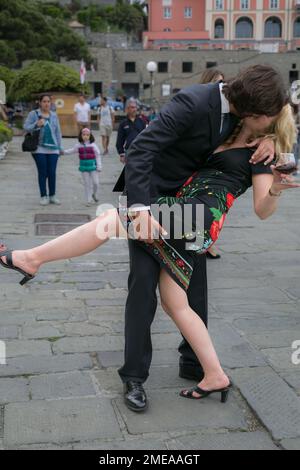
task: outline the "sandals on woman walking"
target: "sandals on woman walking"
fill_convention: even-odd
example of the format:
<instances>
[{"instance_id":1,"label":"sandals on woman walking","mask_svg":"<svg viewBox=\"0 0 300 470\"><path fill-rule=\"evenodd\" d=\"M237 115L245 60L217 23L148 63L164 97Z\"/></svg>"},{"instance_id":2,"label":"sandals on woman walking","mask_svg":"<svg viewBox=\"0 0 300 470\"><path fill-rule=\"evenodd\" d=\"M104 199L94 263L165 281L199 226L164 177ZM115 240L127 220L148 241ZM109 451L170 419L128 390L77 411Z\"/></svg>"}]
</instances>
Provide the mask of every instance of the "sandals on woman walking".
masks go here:
<instances>
[{"instance_id":1,"label":"sandals on woman walking","mask_svg":"<svg viewBox=\"0 0 300 470\"><path fill-rule=\"evenodd\" d=\"M185 390L180 391L180 396L186 398L193 399L197 400L202 399L212 394L217 393L221 393L221 401L222 403L226 403L227 401L230 389L232 386L231 382L228 386L221 389L212 390L210 391L204 390L197 386L191 389ZM194 396L193 392L195 392L201 396L198 397Z\"/></svg>"},{"instance_id":2,"label":"sandals on woman walking","mask_svg":"<svg viewBox=\"0 0 300 470\"><path fill-rule=\"evenodd\" d=\"M12 250L3 250L5 251L0 251L0 263L3 267L9 269L14 270L18 272L24 276L24 278L20 281L20 285L25 285L28 281L32 280L35 276L30 274L26 272L20 268L14 266L12 259ZM1 257L5 257L4 256L6 257L6 264L1 258Z\"/></svg>"}]
</instances>

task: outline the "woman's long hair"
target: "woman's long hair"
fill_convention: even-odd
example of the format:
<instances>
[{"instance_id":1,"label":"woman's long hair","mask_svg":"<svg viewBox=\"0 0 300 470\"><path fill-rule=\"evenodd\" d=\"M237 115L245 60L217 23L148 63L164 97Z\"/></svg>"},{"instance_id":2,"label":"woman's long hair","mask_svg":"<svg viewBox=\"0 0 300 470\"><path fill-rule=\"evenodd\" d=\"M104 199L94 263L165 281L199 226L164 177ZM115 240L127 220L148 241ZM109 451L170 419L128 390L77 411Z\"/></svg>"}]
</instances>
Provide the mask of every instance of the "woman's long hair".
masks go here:
<instances>
[{"instance_id":1,"label":"woman's long hair","mask_svg":"<svg viewBox=\"0 0 300 470\"><path fill-rule=\"evenodd\" d=\"M297 140L297 129L291 105L287 103L282 109L278 116L276 120L270 127L266 132L253 135L249 141L258 138L270 138L274 139L275 143L275 154L278 155L281 153L291 152L293 149L293 147ZM237 125L232 134L223 145L230 146L235 141L240 132L243 125L243 119Z\"/></svg>"}]
</instances>

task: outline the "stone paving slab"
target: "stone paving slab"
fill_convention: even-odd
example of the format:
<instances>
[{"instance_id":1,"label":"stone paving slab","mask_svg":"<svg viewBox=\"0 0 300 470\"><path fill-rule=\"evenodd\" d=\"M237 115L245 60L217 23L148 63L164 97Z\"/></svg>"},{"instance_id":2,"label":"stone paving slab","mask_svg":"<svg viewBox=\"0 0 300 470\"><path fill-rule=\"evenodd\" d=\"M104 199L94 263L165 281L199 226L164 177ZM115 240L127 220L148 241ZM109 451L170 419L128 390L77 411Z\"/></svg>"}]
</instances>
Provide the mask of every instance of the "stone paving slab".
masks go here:
<instances>
[{"instance_id":1,"label":"stone paving slab","mask_svg":"<svg viewBox=\"0 0 300 470\"><path fill-rule=\"evenodd\" d=\"M116 450L114 451L121 450L127 451L136 450L167 450L168 448L167 444L161 440L150 439L146 438L144 439L138 438L132 439L108 441L104 442L103 441L89 442L77 444L73 445L73 449L76 450Z\"/></svg>"},{"instance_id":2,"label":"stone paving slab","mask_svg":"<svg viewBox=\"0 0 300 470\"><path fill-rule=\"evenodd\" d=\"M291 438L300 437L300 399L284 381L270 368L250 368L248 369L237 369L231 372L235 385L240 389L242 394L246 399L252 409L254 409L259 418L271 433L274 438L278 440L286 438Z\"/></svg>"},{"instance_id":3,"label":"stone paving slab","mask_svg":"<svg viewBox=\"0 0 300 470\"><path fill-rule=\"evenodd\" d=\"M300 371L300 365L293 364L292 359L292 355L294 351L291 346L284 348L275 348L263 349L262 351L270 364L277 372L283 371L298 372Z\"/></svg>"},{"instance_id":4,"label":"stone paving slab","mask_svg":"<svg viewBox=\"0 0 300 470\"><path fill-rule=\"evenodd\" d=\"M105 334L100 337L96 336L72 337L68 337L60 339L53 344L53 349L54 353L65 353L88 352L92 352L104 350L106 351L109 350L124 350L124 340L122 337L109 335Z\"/></svg>"},{"instance_id":5,"label":"stone paving slab","mask_svg":"<svg viewBox=\"0 0 300 470\"><path fill-rule=\"evenodd\" d=\"M4 444L10 446L40 443L65 443L77 441L84 439L94 439L104 437L117 438L122 436L109 399L102 398L81 398L49 401L37 400L26 403L10 404L6 406L4 419L5 425Z\"/></svg>"},{"instance_id":6,"label":"stone paving slab","mask_svg":"<svg viewBox=\"0 0 300 470\"><path fill-rule=\"evenodd\" d=\"M223 366L228 368L261 366L265 365L265 361L259 352L256 350L239 335L238 332L233 329L231 325L225 323L220 320L212 320L209 325L209 329L217 351Z\"/></svg>"},{"instance_id":7,"label":"stone paving slab","mask_svg":"<svg viewBox=\"0 0 300 470\"><path fill-rule=\"evenodd\" d=\"M18 336L18 327L16 326L1 326L0 329L0 339L16 339Z\"/></svg>"},{"instance_id":8,"label":"stone paving slab","mask_svg":"<svg viewBox=\"0 0 300 470\"><path fill-rule=\"evenodd\" d=\"M280 331L278 332L284 331L288 329L298 331L297 329L299 326L299 314L295 315L291 313L287 318L285 315L278 316L274 314L273 316L264 316L260 318L246 318L238 319L234 321L234 325L237 329L242 331L248 334L256 334L264 332L268 333L273 332Z\"/></svg>"},{"instance_id":9,"label":"stone paving slab","mask_svg":"<svg viewBox=\"0 0 300 470\"><path fill-rule=\"evenodd\" d=\"M148 413L141 416L130 412L122 401L124 400L117 399L116 403L121 414L126 424L129 433L133 435L150 432L175 431L185 429L217 429L221 428L241 430L247 430L247 424L243 412L231 397L225 406L216 398L196 401L185 399L179 396L178 391L164 391L149 391L150 407Z\"/></svg>"},{"instance_id":10,"label":"stone paving slab","mask_svg":"<svg viewBox=\"0 0 300 470\"><path fill-rule=\"evenodd\" d=\"M0 368L0 377L4 377L45 373L90 369L93 365L91 358L88 354L82 354L74 353L76 354L71 354L47 356L36 356L33 361L33 356L28 356L13 358L8 358L6 365L2 365Z\"/></svg>"},{"instance_id":11,"label":"stone paving slab","mask_svg":"<svg viewBox=\"0 0 300 470\"><path fill-rule=\"evenodd\" d=\"M282 371L280 372L280 376L292 387L299 396L300 394L300 370L297 372L293 372L295 371L290 372L286 371Z\"/></svg>"},{"instance_id":12,"label":"stone paving slab","mask_svg":"<svg viewBox=\"0 0 300 470\"><path fill-rule=\"evenodd\" d=\"M168 446L172 449L180 451L181 450L280 450L273 442L266 432L257 431L255 432L235 432L211 434L197 434L178 438L168 443Z\"/></svg>"},{"instance_id":13,"label":"stone paving slab","mask_svg":"<svg viewBox=\"0 0 300 470\"><path fill-rule=\"evenodd\" d=\"M59 328L55 327L50 324L44 324L47 322L43 322L43 324L29 324L31 325L26 324L22 327L21 332L21 337L23 338L30 339L55 338L63 336Z\"/></svg>"},{"instance_id":14,"label":"stone paving slab","mask_svg":"<svg viewBox=\"0 0 300 470\"><path fill-rule=\"evenodd\" d=\"M285 439L280 442L281 446L286 450L290 450L299 451L300 449L300 438L298 439Z\"/></svg>"},{"instance_id":15,"label":"stone paving slab","mask_svg":"<svg viewBox=\"0 0 300 470\"><path fill-rule=\"evenodd\" d=\"M29 395L28 380L21 378L0 378L0 404L3 404L13 402L29 401Z\"/></svg>"},{"instance_id":16,"label":"stone paving slab","mask_svg":"<svg viewBox=\"0 0 300 470\"><path fill-rule=\"evenodd\" d=\"M6 342L6 354L8 358L27 355L32 356L41 356L52 355L51 346L50 341L41 340L14 340Z\"/></svg>"},{"instance_id":17,"label":"stone paving slab","mask_svg":"<svg viewBox=\"0 0 300 470\"><path fill-rule=\"evenodd\" d=\"M279 330L281 331L268 332L252 335L247 335L248 340L259 348L262 349L285 347L290 347L294 341L300 340L300 333L295 330Z\"/></svg>"},{"instance_id":18,"label":"stone paving slab","mask_svg":"<svg viewBox=\"0 0 300 470\"><path fill-rule=\"evenodd\" d=\"M96 395L96 391L90 376L87 372L72 371L71 372L51 374L47 374L36 376L30 379L29 384L30 393L33 400L56 398L66 398Z\"/></svg>"}]
</instances>

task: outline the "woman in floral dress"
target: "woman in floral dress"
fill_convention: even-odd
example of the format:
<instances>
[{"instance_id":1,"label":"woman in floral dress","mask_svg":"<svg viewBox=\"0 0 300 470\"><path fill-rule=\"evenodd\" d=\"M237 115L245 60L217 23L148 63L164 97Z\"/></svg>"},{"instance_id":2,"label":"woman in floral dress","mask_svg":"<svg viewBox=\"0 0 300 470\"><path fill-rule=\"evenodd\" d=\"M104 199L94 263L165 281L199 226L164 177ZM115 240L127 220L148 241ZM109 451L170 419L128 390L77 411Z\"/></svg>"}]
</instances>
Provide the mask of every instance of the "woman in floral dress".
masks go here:
<instances>
[{"instance_id":1,"label":"woman in floral dress","mask_svg":"<svg viewBox=\"0 0 300 470\"><path fill-rule=\"evenodd\" d=\"M229 210L235 199L245 192L249 187L253 185L254 210L261 219L266 219L276 211L280 195L283 190L300 186L294 183L292 177L281 174L275 170L275 166L255 165L249 163L252 150L247 147L247 142L257 134L256 130L261 126L261 119L258 127L256 117L246 117L234 134L234 138L218 149L209 157L205 166L197 173L191 176L175 197L160 197L157 202L159 205L166 204L170 206L177 202L183 209L189 204L194 215L198 204L204 205L204 227L197 228L197 220L192 218L196 233L182 233L180 238L172 238L172 232L168 237L161 235L152 244L140 241L143 246L162 266L159 285L162 307L172 318L197 355L205 373L203 380L195 387L190 390L183 390L180 395L186 398L201 399L215 392L221 393L222 403L227 400L230 385L230 381L221 366L208 332L200 317L189 306L186 291L193 273L193 259L191 250L201 255L217 240ZM76 257L92 251L112 237L124 237L129 229L137 221L131 221L127 216L124 225L122 215L116 208L106 211L91 222L40 246L27 250L10 251L0 247L0 262L4 267L17 270L25 276L23 283L33 278L44 263ZM288 104L274 120L272 130L276 135L276 153L291 151L296 137L295 127L290 108ZM186 242L192 243L187 250ZM282 176L286 180L283 185Z\"/></svg>"}]
</instances>

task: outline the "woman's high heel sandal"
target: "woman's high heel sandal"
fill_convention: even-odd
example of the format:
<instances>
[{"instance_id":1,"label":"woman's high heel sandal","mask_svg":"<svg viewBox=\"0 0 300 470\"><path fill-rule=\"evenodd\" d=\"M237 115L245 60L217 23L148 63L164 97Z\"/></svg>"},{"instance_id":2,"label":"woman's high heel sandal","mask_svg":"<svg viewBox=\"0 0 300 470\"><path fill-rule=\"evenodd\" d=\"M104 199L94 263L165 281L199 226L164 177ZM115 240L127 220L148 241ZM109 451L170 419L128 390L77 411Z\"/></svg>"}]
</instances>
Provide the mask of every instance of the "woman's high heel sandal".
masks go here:
<instances>
[{"instance_id":1,"label":"woman's high heel sandal","mask_svg":"<svg viewBox=\"0 0 300 470\"><path fill-rule=\"evenodd\" d=\"M30 274L26 272L20 268L14 266L12 259L12 250L8 250L4 251L0 251L0 263L3 267L14 270L18 272L24 276L24 278L20 281L20 285L25 285L28 281L32 280L35 276ZM1 257L5 257L4 256L6 257L6 263L2 261Z\"/></svg>"},{"instance_id":2,"label":"woman's high heel sandal","mask_svg":"<svg viewBox=\"0 0 300 470\"><path fill-rule=\"evenodd\" d=\"M230 389L232 385L233 384L229 384L227 387L220 389L208 391L204 390L197 386L191 389L187 390L183 390L180 392L180 396L186 398L193 399L197 400L202 399L212 394L217 393L221 393L221 401L222 403L226 403L228 398ZM195 392L201 396L198 397L194 396L192 392Z\"/></svg>"}]
</instances>

